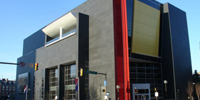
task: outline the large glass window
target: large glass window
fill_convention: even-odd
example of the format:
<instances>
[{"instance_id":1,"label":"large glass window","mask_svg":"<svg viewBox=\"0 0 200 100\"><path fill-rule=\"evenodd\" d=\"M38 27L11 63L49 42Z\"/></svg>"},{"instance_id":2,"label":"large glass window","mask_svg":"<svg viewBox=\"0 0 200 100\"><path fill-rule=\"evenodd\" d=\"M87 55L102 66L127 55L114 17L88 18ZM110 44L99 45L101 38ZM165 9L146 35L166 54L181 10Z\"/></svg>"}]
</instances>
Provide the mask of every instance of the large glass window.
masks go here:
<instances>
[{"instance_id":1,"label":"large glass window","mask_svg":"<svg viewBox=\"0 0 200 100\"><path fill-rule=\"evenodd\" d=\"M75 89L75 85L76 71L76 65L75 64L73 65L65 66L64 69L64 88L65 86L64 91L64 100L75 100L76 98Z\"/></svg>"},{"instance_id":2,"label":"large glass window","mask_svg":"<svg viewBox=\"0 0 200 100\"><path fill-rule=\"evenodd\" d=\"M55 100L57 98L58 90L58 69L57 68L55 69L51 69L49 73L49 84L50 88L49 89L49 100Z\"/></svg>"},{"instance_id":3,"label":"large glass window","mask_svg":"<svg viewBox=\"0 0 200 100\"><path fill-rule=\"evenodd\" d=\"M131 62L130 65L130 78L131 84L135 83L140 84L147 83L151 85L151 90L152 90L151 93L152 94L153 94L151 97L153 98L154 97L154 91L155 93L154 88L157 88L159 92L159 96L162 97L162 91L161 93L162 85L162 78L161 65L158 63L143 63L135 62Z\"/></svg>"}]
</instances>

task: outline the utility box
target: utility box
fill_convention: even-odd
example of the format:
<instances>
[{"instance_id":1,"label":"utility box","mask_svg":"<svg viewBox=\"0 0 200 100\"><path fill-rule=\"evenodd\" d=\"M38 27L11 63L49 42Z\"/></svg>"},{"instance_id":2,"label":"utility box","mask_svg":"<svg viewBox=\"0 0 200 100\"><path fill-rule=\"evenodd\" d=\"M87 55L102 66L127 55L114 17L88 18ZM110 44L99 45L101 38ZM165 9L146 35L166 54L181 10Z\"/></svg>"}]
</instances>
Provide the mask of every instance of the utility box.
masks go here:
<instances>
[{"instance_id":1,"label":"utility box","mask_svg":"<svg viewBox=\"0 0 200 100\"><path fill-rule=\"evenodd\" d=\"M108 95L106 95L107 89L106 91L106 86L99 86L97 93L98 93L98 98L96 99L101 100L106 100L105 97L106 96ZM107 98L107 100L108 100L108 99Z\"/></svg>"}]
</instances>

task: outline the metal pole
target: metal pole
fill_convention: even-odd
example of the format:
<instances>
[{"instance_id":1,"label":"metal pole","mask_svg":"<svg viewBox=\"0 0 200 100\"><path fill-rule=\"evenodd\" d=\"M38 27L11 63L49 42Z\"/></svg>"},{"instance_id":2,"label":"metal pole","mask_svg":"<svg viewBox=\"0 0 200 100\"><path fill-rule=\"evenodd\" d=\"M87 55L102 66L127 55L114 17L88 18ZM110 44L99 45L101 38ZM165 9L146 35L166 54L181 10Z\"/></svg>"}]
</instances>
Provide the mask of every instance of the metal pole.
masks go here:
<instances>
[{"instance_id":1,"label":"metal pole","mask_svg":"<svg viewBox=\"0 0 200 100\"><path fill-rule=\"evenodd\" d=\"M7 64L16 65L20 65L18 63L14 63L4 62L0 62L0 64Z\"/></svg>"},{"instance_id":2,"label":"metal pole","mask_svg":"<svg viewBox=\"0 0 200 100\"><path fill-rule=\"evenodd\" d=\"M78 95L77 96L78 100L80 100L79 96L80 98L79 94L80 95L79 91L80 93L79 89L80 91L80 80L78 76Z\"/></svg>"},{"instance_id":3,"label":"metal pole","mask_svg":"<svg viewBox=\"0 0 200 100\"><path fill-rule=\"evenodd\" d=\"M26 91L26 100L28 100L27 96L28 92L28 86L27 84Z\"/></svg>"},{"instance_id":4,"label":"metal pole","mask_svg":"<svg viewBox=\"0 0 200 100\"><path fill-rule=\"evenodd\" d=\"M119 100L119 89L117 89L118 95L118 100Z\"/></svg>"},{"instance_id":5,"label":"metal pole","mask_svg":"<svg viewBox=\"0 0 200 100\"><path fill-rule=\"evenodd\" d=\"M105 75L106 87L106 92L107 90L107 72Z\"/></svg>"},{"instance_id":6,"label":"metal pole","mask_svg":"<svg viewBox=\"0 0 200 100\"><path fill-rule=\"evenodd\" d=\"M166 100L167 98L167 83L165 83L165 90Z\"/></svg>"},{"instance_id":7,"label":"metal pole","mask_svg":"<svg viewBox=\"0 0 200 100\"><path fill-rule=\"evenodd\" d=\"M101 84L100 86L100 100L101 100Z\"/></svg>"},{"instance_id":8,"label":"metal pole","mask_svg":"<svg viewBox=\"0 0 200 100\"><path fill-rule=\"evenodd\" d=\"M167 82L168 84L167 80L164 80L165 88L165 99L167 99Z\"/></svg>"},{"instance_id":9,"label":"metal pole","mask_svg":"<svg viewBox=\"0 0 200 100\"><path fill-rule=\"evenodd\" d=\"M27 100L27 90L26 92L26 100Z\"/></svg>"},{"instance_id":10,"label":"metal pole","mask_svg":"<svg viewBox=\"0 0 200 100\"><path fill-rule=\"evenodd\" d=\"M118 85L116 85L117 91L117 95L118 99L116 100L119 100L119 90L120 86Z\"/></svg>"}]
</instances>

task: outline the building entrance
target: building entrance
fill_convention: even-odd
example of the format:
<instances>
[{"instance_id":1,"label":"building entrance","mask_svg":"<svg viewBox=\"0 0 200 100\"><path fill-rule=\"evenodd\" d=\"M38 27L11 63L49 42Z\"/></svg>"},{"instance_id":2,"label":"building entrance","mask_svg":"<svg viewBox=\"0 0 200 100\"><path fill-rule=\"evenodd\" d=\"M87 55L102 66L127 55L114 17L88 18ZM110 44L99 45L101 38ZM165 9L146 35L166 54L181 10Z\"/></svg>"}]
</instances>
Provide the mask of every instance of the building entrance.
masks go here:
<instances>
[{"instance_id":1,"label":"building entrance","mask_svg":"<svg viewBox=\"0 0 200 100\"><path fill-rule=\"evenodd\" d=\"M132 89L133 91L132 90L133 96L133 100L151 100L150 88L150 84L146 83L148 84L132 84Z\"/></svg>"}]
</instances>

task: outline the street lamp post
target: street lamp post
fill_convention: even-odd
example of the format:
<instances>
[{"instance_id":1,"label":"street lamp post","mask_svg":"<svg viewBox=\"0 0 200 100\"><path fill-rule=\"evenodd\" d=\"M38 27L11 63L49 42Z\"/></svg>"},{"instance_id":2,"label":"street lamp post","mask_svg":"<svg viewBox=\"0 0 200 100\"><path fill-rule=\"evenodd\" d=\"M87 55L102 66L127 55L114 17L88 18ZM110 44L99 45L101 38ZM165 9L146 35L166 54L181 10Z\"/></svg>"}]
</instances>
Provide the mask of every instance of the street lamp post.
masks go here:
<instances>
[{"instance_id":1,"label":"street lamp post","mask_svg":"<svg viewBox=\"0 0 200 100\"><path fill-rule=\"evenodd\" d=\"M168 81L166 80L164 80L165 88L165 96L167 99L167 85Z\"/></svg>"},{"instance_id":2,"label":"street lamp post","mask_svg":"<svg viewBox=\"0 0 200 100\"><path fill-rule=\"evenodd\" d=\"M118 98L117 100L119 100L119 90L120 86L118 85L115 87L117 88Z\"/></svg>"},{"instance_id":3,"label":"street lamp post","mask_svg":"<svg viewBox=\"0 0 200 100\"><path fill-rule=\"evenodd\" d=\"M167 82L168 84L167 80L164 80L165 88L165 92L167 92Z\"/></svg>"},{"instance_id":4,"label":"street lamp post","mask_svg":"<svg viewBox=\"0 0 200 100\"><path fill-rule=\"evenodd\" d=\"M193 82L193 98L197 97L196 96L195 91L196 91L195 86L195 82Z\"/></svg>"}]
</instances>

